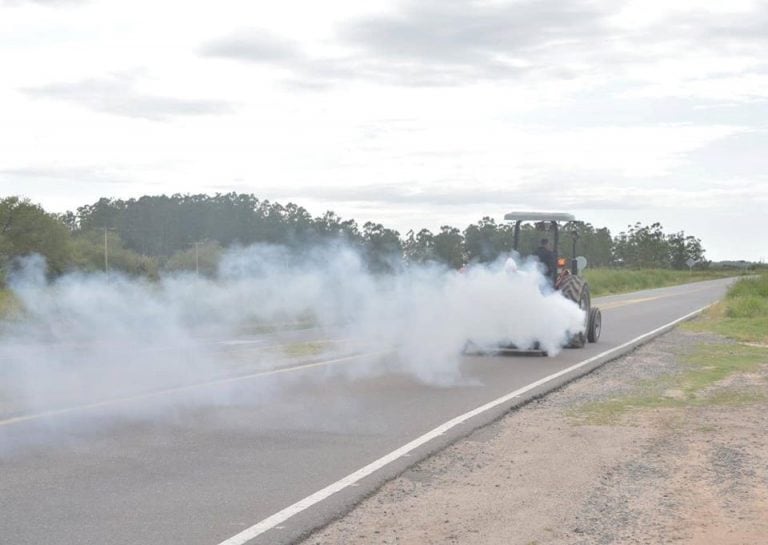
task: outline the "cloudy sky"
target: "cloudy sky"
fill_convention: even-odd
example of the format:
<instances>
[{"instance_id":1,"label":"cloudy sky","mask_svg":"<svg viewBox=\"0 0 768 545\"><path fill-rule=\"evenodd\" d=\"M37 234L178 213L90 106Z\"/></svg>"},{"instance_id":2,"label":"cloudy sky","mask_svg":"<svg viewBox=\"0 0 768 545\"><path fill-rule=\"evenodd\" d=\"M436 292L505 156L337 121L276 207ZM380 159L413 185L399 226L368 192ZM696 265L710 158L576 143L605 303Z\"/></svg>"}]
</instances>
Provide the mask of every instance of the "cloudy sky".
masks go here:
<instances>
[{"instance_id":1,"label":"cloudy sky","mask_svg":"<svg viewBox=\"0 0 768 545\"><path fill-rule=\"evenodd\" d=\"M682 230L702 238L710 259L768 259L768 5L765 1L539 0L311 0L193 2L177 0L0 0L0 195L22 194L52 211L66 211L104 196L127 198L147 194L239 191L272 200L297 202L316 215L330 209L359 221L373 220L401 230L450 224L462 227L488 214L498 220L511 209L569 211L594 224L619 232L631 223L660 221L668 232Z\"/></svg>"}]
</instances>

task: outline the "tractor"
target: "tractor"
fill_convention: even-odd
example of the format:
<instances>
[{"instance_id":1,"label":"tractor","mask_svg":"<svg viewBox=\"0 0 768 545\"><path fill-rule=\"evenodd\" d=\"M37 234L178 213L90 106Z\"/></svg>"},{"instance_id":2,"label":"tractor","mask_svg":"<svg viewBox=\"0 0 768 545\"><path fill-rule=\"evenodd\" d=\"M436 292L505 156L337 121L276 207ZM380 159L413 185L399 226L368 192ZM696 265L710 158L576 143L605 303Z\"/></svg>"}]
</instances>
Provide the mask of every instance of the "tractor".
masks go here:
<instances>
[{"instance_id":1,"label":"tractor","mask_svg":"<svg viewBox=\"0 0 768 545\"><path fill-rule=\"evenodd\" d=\"M601 331L601 313L598 307L592 307L589 286L585 279L579 275L580 271L586 267L586 258L577 256L576 249L578 236L575 230L570 233L572 237L572 254L570 259L559 257L558 249L560 245L561 223L575 222L574 216L566 213L510 212L504 216L505 221L514 222L514 230L513 249L519 253L521 226L524 222L533 222L535 229L543 235L542 237L552 241L552 251L556 259L556 266L549 266L548 278L554 288L560 292L565 297L575 302L585 312L585 320L584 329L571 337L567 347L572 348L583 348L587 341L593 343L598 341Z\"/></svg>"}]
</instances>

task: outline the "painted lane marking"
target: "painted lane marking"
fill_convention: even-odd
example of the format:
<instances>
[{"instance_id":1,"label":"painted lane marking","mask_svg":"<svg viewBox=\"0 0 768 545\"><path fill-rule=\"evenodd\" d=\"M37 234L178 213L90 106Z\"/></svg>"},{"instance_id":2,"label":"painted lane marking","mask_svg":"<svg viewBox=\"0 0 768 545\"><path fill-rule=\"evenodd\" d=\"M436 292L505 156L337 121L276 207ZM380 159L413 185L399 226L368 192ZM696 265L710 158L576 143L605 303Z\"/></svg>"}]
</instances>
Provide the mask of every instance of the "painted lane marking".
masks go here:
<instances>
[{"instance_id":1,"label":"painted lane marking","mask_svg":"<svg viewBox=\"0 0 768 545\"><path fill-rule=\"evenodd\" d=\"M258 351L264 351L273 349L290 348L303 345L310 345L314 344L321 345L349 342L355 340L348 337L340 337L338 338L319 339L315 340L310 339L271 344L259 344L267 341L240 341L236 340L228 341L218 341L219 345L225 347L223 350L229 353L236 353ZM248 348L248 345L258 344L258 346Z\"/></svg>"},{"instance_id":2,"label":"painted lane marking","mask_svg":"<svg viewBox=\"0 0 768 545\"><path fill-rule=\"evenodd\" d=\"M242 381L268 376L282 374L324 366L346 364L357 359L368 357L373 357L391 353L391 351L380 351L368 353L351 355L345 357L264 371L233 377L229 377L201 383L171 388L135 395L116 398L78 406L13 417L0 421L0 427L45 418L87 411L112 405L124 404L156 397Z\"/></svg>"},{"instance_id":3,"label":"painted lane marking","mask_svg":"<svg viewBox=\"0 0 768 545\"><path fill-rule=\"evenodd\" d=\"M602 309L609 309L616 308L627 305L665 298L675 297L708 290L711 289L708 286L704 287L700 287L679 292L646 297L642 298L612 301L608 301L604 303L600 303L600 299L607 299L627 296L632 294L626 294L608 295L595 298L595 305ZM669 288L681 287L689 285L684 284L677 286L670 286ZM660 289L668 289L666 288L657 288Z\"/></svg>"},{"instance_id":4,"label":"painted lane marking","mask_svg":"<svg viewBox=\"0 0 768 545\"><path fill-rule=\"evenodd\" d=\"M258 344L263 344L267 342L267 340L263 339L245 340L241 340L235 339L233 340L227 340L217 341L213 344L216 344L226 346L236 346Z\"/></svg>"},{"instance_id":5,"label":"painted lane marking","mask_svg":"<svg viewBox=\"0 0 768 545\"><path fill-rule=\"evenodd\" d=\"M270 530L279 526L289 519L348 487L354 486L361 480L402 457L406 456L414 450L474 417L513 400L534 389L573 371L634 346L668 329L701 313L712 305L707 305L682 317L602 353L527 385L450 420L373 462L322 489L270 516L232 537L223 541L217 545L243 545Z\"/></svg>"},{"instance_id":6,"label":"painted lane marking","mask_svg":"<svg viewBox=\"0 0 768 545\"><path fill-rule=\"evenodd\" d=\"M670 297L668 296L657 296L653 297L650 297L620 301L609 303L599 305L599 309L604 310L613 309L628 305L646 302L656 300L665 297Z\"/></svg>"},{"instance_id":7,"label":"painted lane marking","mask_svg":"<svg viewBox=\"0 0 768 545\"><path fill-rule=\"evenodd\" d=\"M367 356L383 355L392 351L382 351L378 352L355 355L342 358L249 374L185 386L165 389L148 393L122 397L78 406L9 418L4 420L0 420L0 426L10 425L45 418L86 411L116 404L124 404L139 400L152 398L170 394L260 377L306 369L319 366L336 364ZM681 294L672 294L603 304L600 309L610 309L666 297L670 297ZM343 338L338 341L334 339L322 339L315 341L298 341L298 343L307 342L330 343L353 339ZM261 346L260 349L286 347L294 343ZM219 341L213 344L223 345L228 341ZM701 291L707 288L700 288L692 291ZM171 348L161 348L155 350L166 350Z\"/></svg>"}]
</instances>

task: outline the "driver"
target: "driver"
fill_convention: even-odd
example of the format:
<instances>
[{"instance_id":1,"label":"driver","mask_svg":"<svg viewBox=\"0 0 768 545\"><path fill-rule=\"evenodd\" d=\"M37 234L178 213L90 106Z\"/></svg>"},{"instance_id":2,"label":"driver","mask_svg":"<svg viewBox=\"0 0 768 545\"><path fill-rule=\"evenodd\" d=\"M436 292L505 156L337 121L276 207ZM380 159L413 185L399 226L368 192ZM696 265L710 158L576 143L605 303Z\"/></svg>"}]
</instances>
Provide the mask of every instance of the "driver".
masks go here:
<instances>
[{"instance_id":1,"label":"driver","mask_svg":"<svg viewBox=\"0 0 768 545\"><path fill-rule=\"evenodd\" d=\"M547 279L551 281L554 273L557 269L556 258L555 254L552 250L548 239L546 238L541 239L539 247L536 248L535 254L545 270L544 273Z\"/></svg>"}]
</instances>

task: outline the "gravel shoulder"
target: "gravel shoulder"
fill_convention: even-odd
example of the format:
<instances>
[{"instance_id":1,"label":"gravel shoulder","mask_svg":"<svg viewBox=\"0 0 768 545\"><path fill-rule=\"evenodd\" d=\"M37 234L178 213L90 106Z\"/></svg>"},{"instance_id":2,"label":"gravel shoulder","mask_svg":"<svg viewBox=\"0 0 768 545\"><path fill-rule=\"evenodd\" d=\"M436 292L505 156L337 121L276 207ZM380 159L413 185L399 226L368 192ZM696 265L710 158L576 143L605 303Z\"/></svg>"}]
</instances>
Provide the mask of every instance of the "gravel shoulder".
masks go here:
<instances>
[{"instance_id":1,"label":"gravel shoulder","mask_svg":"<svg viewBox=\"0 0 768 545\"><path fill-rule=\"evenodd\" d=\"M677 329L550 395L516 411L414 467L387 484L345 516L308 537L303 544L482 544L561 545L686 543L708 545L765 544L768 533L768 351L763 347L744 347L716 335ZM725 372L706 358L713 353L745 358Z\"/></svg>"}]
</instances>

